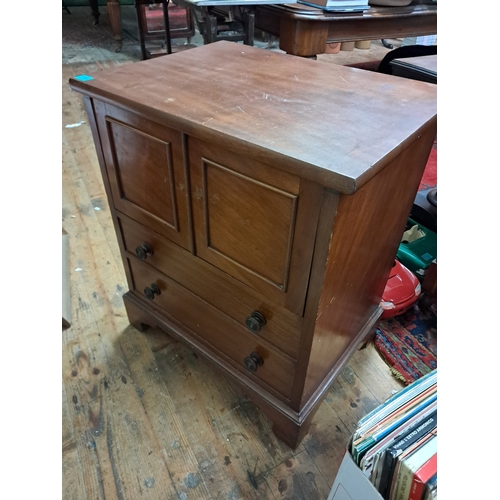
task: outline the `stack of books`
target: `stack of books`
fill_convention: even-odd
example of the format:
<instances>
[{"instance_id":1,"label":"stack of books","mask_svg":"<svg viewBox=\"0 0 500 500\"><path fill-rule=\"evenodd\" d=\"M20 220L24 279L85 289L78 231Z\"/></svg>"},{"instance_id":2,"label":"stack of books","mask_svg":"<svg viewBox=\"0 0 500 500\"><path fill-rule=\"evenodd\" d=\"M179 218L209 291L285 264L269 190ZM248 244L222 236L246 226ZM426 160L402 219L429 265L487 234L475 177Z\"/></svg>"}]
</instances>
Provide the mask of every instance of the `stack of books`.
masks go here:
<instances>
[{"instance_id":1,"label":"stack of books","mask_svg":"<svg viewBox=\"0 0 500 500\"><path fill-rule=\"evenodd\" d=\"M385 500L425 500L437 498L437 370L434 370L397 393L358 422L356 430L353 434L347 450L352 460L359 468L362 473Z\"/></svg>"},{"instance_id":2,"label":"stack of books","mask_svg":"<svg viewBox=\"0 0 500 500\"><path fill-rule=\"evenodd\" d=\"M298 0L298 4L299 3L315 7L320 8L326 11L339 12L361 12L370 9L369 3L368 5L369 0Z\"/></svg>"}]
</instances>

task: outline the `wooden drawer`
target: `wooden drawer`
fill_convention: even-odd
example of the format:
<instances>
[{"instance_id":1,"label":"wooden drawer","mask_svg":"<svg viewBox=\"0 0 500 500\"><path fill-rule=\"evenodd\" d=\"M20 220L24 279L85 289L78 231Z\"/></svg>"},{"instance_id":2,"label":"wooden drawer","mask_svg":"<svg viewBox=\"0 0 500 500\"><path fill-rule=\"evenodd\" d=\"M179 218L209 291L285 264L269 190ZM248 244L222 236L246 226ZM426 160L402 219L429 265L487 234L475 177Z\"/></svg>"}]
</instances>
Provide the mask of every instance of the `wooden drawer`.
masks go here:
<instances>
[{"instance_id":1,"label":"wooden drawer","mask_svg":"<svg viewBox=\"0 0 500 500\"><path fill-rule=\"evenodd\" d=\"M157 286L160 292L159 296L155 294L150 302L170 316L181 323L200 338L232 360L237 368L248 376L261 381L268 385L286 398L290 400L295 370L295 360L275 349L270 344L246 331L243 327L231 318L156 269L136 259L128 259L128 263L131 273L133 283L133 290L142 296L144 300L149 302L144 293L145 289L153 290ZM245 359L253 353L257 353L264 361L254 374L245 368Z\"/></svg>"},{"instance_id":2,"label":"wooden drawer","mask_svg":"<svg viewBox=\"0 0 500 500\"><path fill-rule=\"evenodd\" d=\"M247 318L255 311L261 312L266 321L259 332L253 334L256 341L260 338L272 344L287 354L296 359L298 355L302 322L301 318L226 274L186 251L154 232L129 218L119 215L118 220L127 256L132 261L139 260L136 254L136 248L149 245L153 253L146 256L146 262L158 269L234 319L241 326L245 328Z\"/></svg>"}]
</instances>

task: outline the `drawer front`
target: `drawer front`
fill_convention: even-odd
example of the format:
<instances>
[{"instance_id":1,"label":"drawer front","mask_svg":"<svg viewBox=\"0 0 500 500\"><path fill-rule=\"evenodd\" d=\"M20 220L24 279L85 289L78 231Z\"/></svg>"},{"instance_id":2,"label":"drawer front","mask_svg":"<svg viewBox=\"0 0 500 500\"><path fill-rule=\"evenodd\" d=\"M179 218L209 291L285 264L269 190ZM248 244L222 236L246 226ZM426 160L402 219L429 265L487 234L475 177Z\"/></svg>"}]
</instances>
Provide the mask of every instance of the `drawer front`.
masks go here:
<instances>
[{"instance_id":1,"label":"drawer front","mask_svg":"<svg viewBox=\"0 0 500 500\"><path fill-rule=\"evenodd\" d=\"M249 333L240 325L231 318L185 288L172 279L161 273L147 264L129 259L128 263L133 281L133 290L157 307L184 325L201 339L215 348L233 361L234 366L247 375L263 382L271 387L286 398L290 400L295 370L295 361L275 349L269 344ZM257 353L264 362L253 374L245 368L245 359L253 353ZM152 299L145 298L145 290Z\"/></svg>"},{"instance_id":2,"label":"drawer front","mask_svg":"<svg viewBox=\"0 0 500 500\"><path fill-rule=\"evenodd\" d=\"M297 314L302 315L307 288L322 191L320 186L306 182L297 177L259 162L253 159L189 137L189 158L196 255Z\"/></svg>"},{"instance_id":3,"label":"drawer front","mask_svg":"<svg viewBox=\"0 0 500 500\"><path fill-rule=\"evenodd\" d=\"M239 282L147 228L124 216L119 215L118 219L125 248L131 261L139 260L137 254L148 263L153 266L231 317L241 326L246 328L247 318L256 341L260 339L269 342L296 360L298 355L302 318L274 303L251 288ZM257 314L251 315L254 311L263 315L265 323L259 322Z\"/></svg>"},{"instance_id":4,"label":"drawer front","mask_svg":"<svg viewBox=\"0 0 500 500\"><path fill-rule=\"evenodd\" d=\"M184 164L181 133L139 117L134 114L96 100L95 105L97 122L114 206L123 213L144 224L185 248L190 248L190 234L188 213L187 184Z\"/></svg>"}]
</instances>

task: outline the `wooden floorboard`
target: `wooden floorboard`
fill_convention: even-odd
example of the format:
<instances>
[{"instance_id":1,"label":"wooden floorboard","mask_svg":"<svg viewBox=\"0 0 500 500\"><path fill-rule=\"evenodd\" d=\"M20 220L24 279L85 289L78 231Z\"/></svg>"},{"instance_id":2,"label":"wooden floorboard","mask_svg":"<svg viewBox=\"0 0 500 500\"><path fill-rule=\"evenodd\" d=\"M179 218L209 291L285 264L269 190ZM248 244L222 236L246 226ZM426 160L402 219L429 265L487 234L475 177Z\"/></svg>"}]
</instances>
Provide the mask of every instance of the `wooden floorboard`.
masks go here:
<instances>
[{"instance_id":1,"label":"wooden floorboard","mask_svg":"<svg viewBox=\"0 0 500 500\"><path fill-rule=\"evenodd\" d=\"M358 419L402 387L371 345L357 352L335 382L313 420L310 432L294 452L276 439L267 420L226 377L207 361L161 332L153 330L142 333L129 325L121 296L128 289L87 118L80 95L69 90L68 77L133 61L109 61L79 65L63 65L62 74L63 113L62 226L69 233L72 325L62 332L62 408L63 499L159 499L166 500L265 499L325 500L341 461L349 435Z\"/></svg>"}]
</instances>

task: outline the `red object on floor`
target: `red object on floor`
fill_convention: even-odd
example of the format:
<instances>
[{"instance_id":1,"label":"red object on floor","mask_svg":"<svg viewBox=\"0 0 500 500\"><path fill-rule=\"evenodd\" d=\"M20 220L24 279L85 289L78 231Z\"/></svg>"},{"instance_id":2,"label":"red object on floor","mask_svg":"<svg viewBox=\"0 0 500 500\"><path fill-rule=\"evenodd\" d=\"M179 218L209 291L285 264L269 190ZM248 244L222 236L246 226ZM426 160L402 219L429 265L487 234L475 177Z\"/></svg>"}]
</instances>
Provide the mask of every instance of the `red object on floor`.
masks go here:
<instances>
[{"instance_id":1,"label":"red object on floor","mask_svg":"<svg viewBox=\"0 0 500 500\"><path fill-rule=\"evenodd\" d=\"M381 319L385 319L403 314L417 302L421 292L421 286L419 280L411 271L398 261L395 260L388 279L385 289L383 293L381 303L382 311Z\"/></svg>"},{"instance_id":2,"label":"red object on floor","mask_svg":"<svg viewBox=\"0 0 500 500\"><path fill-rule=\"evenodd\" d=\"M419 190L424 190L433 188L437 187L437 138L436 138L433 145L422 177L420 185Z\"/></svg>"}]
</instances>

